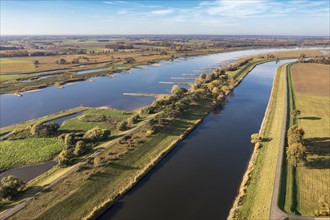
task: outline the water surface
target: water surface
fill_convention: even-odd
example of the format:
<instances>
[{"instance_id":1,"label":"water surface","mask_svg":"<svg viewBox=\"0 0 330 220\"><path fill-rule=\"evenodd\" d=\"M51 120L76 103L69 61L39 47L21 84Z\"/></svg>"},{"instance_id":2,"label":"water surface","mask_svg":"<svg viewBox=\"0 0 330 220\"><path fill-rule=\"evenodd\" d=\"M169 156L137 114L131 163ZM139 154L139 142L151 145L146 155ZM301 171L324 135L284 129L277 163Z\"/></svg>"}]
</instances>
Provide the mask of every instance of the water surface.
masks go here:
<instances>
[{"instance_id":1,"label":"water surface","mask_svg":"<svg viewBox=\"0 0 330 220\"><path fill-rule=\"evenodd\" d=\"M215 54L176 60L172 62L160 62L161 66L147 66L147 68L137 68L125 73L121 73L115 74L115 77L101 77L93 78L94 82L85 81L67 85L63 88L53 87L49 87L33 92L24 92L22 98L11 94L0 95L0 127L2 127L32 119L82 105L92 107L107 106L119 109L129 110L145 106L151 103L155 99L151 97L139 97L123 96L123 93L169 93L173 85L158 84L161 81L172 81L170 77L179 77L183 74L191 73L195 70L207 69L215 65L228 64L228 61L236 59L242 56L269 52L280 50L278 49L261 49L257 50L249 50Z\"/></svg>"}]
</instances>

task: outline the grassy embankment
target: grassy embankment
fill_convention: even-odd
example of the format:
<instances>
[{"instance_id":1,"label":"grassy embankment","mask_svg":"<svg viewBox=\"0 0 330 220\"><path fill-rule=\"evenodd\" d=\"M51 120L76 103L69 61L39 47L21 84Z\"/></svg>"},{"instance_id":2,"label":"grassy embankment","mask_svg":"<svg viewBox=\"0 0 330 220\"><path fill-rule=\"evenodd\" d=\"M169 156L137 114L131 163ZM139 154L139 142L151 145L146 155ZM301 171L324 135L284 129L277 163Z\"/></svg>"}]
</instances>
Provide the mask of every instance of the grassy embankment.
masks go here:
<instances>
[{"instance_id":1,"label":"grassy embankment","mask_svg":"<svg viewBox=\"0 0 330 220\"><path fill-rule=\"evenodd\" d=\"M275 76L271 96L269 103L262 126L259 132L264 139L262 142L262 147L258 149L255 149L250 161L248 168L245 174L241 185L239 194L234 204L229 217L231 219L267 219L269 216L270 207L272 195L272 190L275 174L276 164L276 160L279 148L278 147L280 139L284 110L284 84L285 68L286 64L279 66Z\"/></svg>"},{"instance_id":2,"label":"grassy embankment","mask_svg":"<svg viewBox=\"0 0 330 220\"><path fill-rule=\"evenodd\" d=\"M211 108L213 98L209 97L193 104L182 114L166 123L157 133L150 136L145 132L144 126L134 132L133 139L137 139L136 144L132 146L124 143L118 143L110 147L104 146L107 150L99 156L104 157L106 161L110 161L105 165L91 168L72 174L54 186L51 191L41 194L36 198L28 203L25 208L12 217L17 218L24 217L45 219L51 216L54 218L80 218L92 215L98 210L108 206L119 195L128 189L150 168L184 136L182 135L195 127ZM229 76L241 79L261 60L246 64L248 68L241 67L238 71L228 73ZM37 213L41 213L37 218Z\"/></svg>"},{"instance_id":3,"label":"grassy embankment","mask_svg":"<svg viewBox=\"0 0 330 220\"><path fill-rule=\"evenodd\" d=\"M30 126L34 124L48 121L65 116L79 112L84 111L84 114L70 120L65 121L61 126L59 130L59 134L63 133L78 132L84 132L95 127L106 128L112 130L111 139L116 138L121 132L118 131L116 127L117 122L127 119L132 113L118 110L105 108L106 109L97 109L82 107L69 110L61 113L43 117L39 119L7 127L8 128L1 129L1 133L8 132ZM30 164L47 161L51 159L64 148L64 143L56 137L49 137L45 138L41 137L30 137L30 138L14 140L4 140L0 142L0 170L4 170L20 165ZM82 121L81 118L86 115L103 115L109 118L107 120L98 122L90 122Z\"/></svg>"},{"instance_id":4,"label":"grassy embankment","mask_svg":"<svg viewBox=\"0 0 330 220\"><path fill-rule=\"evenodd\" d=\"M280 205L287 213L297 214L307 216L312 216L315 210L320 210L321 208L318 202L322 195L328 194L330 189L330 180L329 176L330 170L330 152L329 148L330 144L330 103L329 90L330 84L329 73L330 69L329 65L315 64L303 64L299 63L293 65L288 68L288 82L290 111L297 109L301 111L301 115L296 119L290 117L288 127L296 124L305 130L305 134L304 139L308 148L307 157L307 161L303 166L302 164L295 168L285 160L283 170L282 192L286 192L286 196L282 198Z\"/></svg>"},{"instance_id":5,"label":"grassy embankment","mask_svg":"<svg viewBox=\"0 0 330 220\"><path fill-rule=\"evenodd\" d=\"M270 207L271 203L277 158L280 140L284 110L284 85L286 66L286 64L279 67L275 76L272 92L269 104L267 108L263 123L259 132L264 139L261 143L262 147L259 149L255 149L253 154L250 160L249 165L243 179L240 189L239 194L236 198L229 216L229 219L265 219L269 218ZM320 54L320 50L306 50L302 51L297 51L275 52L271 54L281 59L297 58L302 52L309 58ZM258 56L266 56L266 54Z\"/></svg>"}]
</instances>

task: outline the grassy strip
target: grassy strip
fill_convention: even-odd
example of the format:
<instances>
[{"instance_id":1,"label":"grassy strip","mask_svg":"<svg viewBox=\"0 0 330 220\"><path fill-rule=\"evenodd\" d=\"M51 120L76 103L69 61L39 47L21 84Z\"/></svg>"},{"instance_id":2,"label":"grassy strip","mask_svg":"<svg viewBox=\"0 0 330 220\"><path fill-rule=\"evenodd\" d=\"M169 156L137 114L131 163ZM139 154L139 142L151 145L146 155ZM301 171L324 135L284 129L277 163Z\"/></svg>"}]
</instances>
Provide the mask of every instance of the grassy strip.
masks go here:
<instances>
[{"instance_id":1,"label":"grassy strip","mask_svg":"<svg viewBox=\"0 0 330 220\"><path fill-rule=\"evenodd\" d=\"M5 133L10 132L17 129L21 129L32 125L38 123L40 123L52 120L63 117L80 112L84 111L88 109L88 107L79 107L71 109L70 109L59 112L49 115L44 116L36 119L31 120L16 124L1 128L0 131L0 135Z\"/></svg>"},{"instance_id":2,"label":"grassy strip","mask_svg":"<svg viewBox=\"0 0 330 220\"><path fill-rule=\"evenodd\" d=\"M303 95L299 95L295 92L294 83L292 79L292 68L294 63L288 66L287 71L288 89L289 97L288 104L289 102L288 110L300 109L303 112L300 118L294 118L288 113L288 120L287 129L293 125L298 124L306 131L305 140L308 144L309 151L307 161L304 166L295 167L285 160L284 159L282 190L286 192L285 200L283 197L281 205L284 209L287 212L298 215L310 216L314 214L314 211L320 209L318 202L321 196L329 192L329 167L328 163L329 159L328 149L329 143L329 97L311 97ZM311 116L309 115L318 116L320 120L304 120L304 116Z\"/></svg>"},{"instance_id":3,"label":"grassy strip","mask_svg":"<svg viewBox=\"0 0 330 220\"><path fill-rule=\"evenodd\" d=\"M255 148L250 160L247 170L243 178L239 193L230 212L228 219L267 219L269 216L273 185L269 183L274 183L276 164L276 160L278 152L278 148L280 133L284 111L283 110L284 102L283 87L285 64L278 68L274 79L273 86L268 106L259 133L263 137L262 148Z\"/></svg>"},{"instance_id":4,"label":"grassy strip","mask_svg":"<svg viewBox=\"0 0 330 220\"><path fill-rule=\"evenodd\" d=\"M30 164L42 162L50 160L57 153L64 147L64 144L56 138L29 138L22 140L6 140L0 142L0 171L8 169L18 165Z\"/></svg>"},{"instance_id":5,"label":"grassy strip","mask_svg":"<svg viewBox=\"0 0 330 220\"><path fill-rule=\"evenodd\" d=\"M102 167L89 178L78 184L74 187L70 187L72 194L53 200L58 202L49 206L47 210L44 210L38 218L43 219L48 219L50 215L53 218L63 218L78 219L88 215L90 211L96 207L100 208L100 204L108 203L134 184L138 178L142 175L166 152L179 140L183 138L182 133L187 132L187 129L191 128L210 109L211 100L207 99L200 103L192 106L190 110L178 118L174 119L171 123L165 126L156 134L146 139L144 143L139 144L125 154L118 160L114 161L107 166ZM28 203L26 208L39 210L41 205L49 195L40 195L38 199ZM105 155L112 154L122 148L122 145L117 144L104 153ZM26 209L24 209L16 215L26 217ZM140 136L144 135L144 127L136 134ZM77 173L76 173L69 178L74 183ZM54 192L54 196L59 192Z\"/></svg>"}]
</instances>

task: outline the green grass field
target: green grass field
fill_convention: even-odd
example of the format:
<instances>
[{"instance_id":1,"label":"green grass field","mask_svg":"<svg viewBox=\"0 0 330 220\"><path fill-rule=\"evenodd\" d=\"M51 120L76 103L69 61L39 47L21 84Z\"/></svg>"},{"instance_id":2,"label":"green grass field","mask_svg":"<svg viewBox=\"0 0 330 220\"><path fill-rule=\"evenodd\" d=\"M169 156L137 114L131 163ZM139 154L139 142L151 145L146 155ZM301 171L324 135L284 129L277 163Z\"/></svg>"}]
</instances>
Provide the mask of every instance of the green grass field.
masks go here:
<instances>
[{"instance_id":1,"label":"green grass field","mask_svg":"<svg viewBox=\"0 0 330 220\"><path fill-rule=\"evenodd\" d=\"M56 137L53 138L29 138L18 140L10 140L0 141L0 170L11 168L18 165L29 164L46 161L51 159L64 147L64 143L60 142ZM100 109L84 108L79 108L73 109L60 113L44 117L24 123L8 127L1 130L1 133L12 131L16 129L24 128L33 124L43 122L61 117L78 112L84 111L84 115L106 115L111 121L93 122L84 122L80 120L80 116L64 122L59 129L59 133L84 132L97 126L104 129L110 129L113 137L120 132L116 129L116 122L127 119L133 112L123 111L107 108Z\"/></svg>"},{"instance_id":2,"label":"green grass field","mask_svg":"<svg viewBox=\"0 0 330 220\"><path fill-rule=\"evenodd\" d=\"M0 170L2 170L13 167L19 165L35 163L42 162L49 160L64 147L64 144L55 138L27 138L29 139L17 140L12 140L0 141Z\"/></svg>"},{"instance_id":3,"label":"green grass field","mask_svg":"<svg viewBox=\"0 0 330 220\"><path fill-rule=\"evenodd\" d=\"M70 120L65 121L62 125L60 129L60 130L65 131L65 130L70 131L86 131L93 128L98 126L99 127L103 129L110 129L112 133L112 134L117 133L118 133L116 126L117 122L124 120L125 120L132 115L132 112L128 111L127 112L119 110L107 108L103 109L92 109L92 108L85 111L84 114ZM107 121L95 122L86 122L81 120L81 118L86 115L103 115L109 118L109 120Z\"/></svg>"}]
</instances>

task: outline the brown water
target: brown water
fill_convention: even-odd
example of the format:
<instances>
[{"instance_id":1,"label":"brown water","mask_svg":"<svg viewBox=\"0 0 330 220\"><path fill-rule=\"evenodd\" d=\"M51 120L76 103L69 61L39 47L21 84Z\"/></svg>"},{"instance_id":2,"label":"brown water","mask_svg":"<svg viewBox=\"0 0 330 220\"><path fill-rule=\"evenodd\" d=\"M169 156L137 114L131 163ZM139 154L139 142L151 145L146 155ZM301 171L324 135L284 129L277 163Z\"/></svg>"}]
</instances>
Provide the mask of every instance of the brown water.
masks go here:
<instances>
[{"instance_id":1,"label":"brown water","mask_svg":"<svg viewBox=\"0 0 330 220\"><path fill-rule=\"evenodd\" d=\"M146 176L129 192L104 214L100 219L129 220L139 219L143 220L164 219L200 219L204 220L211 219L226 219L239 186L252 152L250 140L250 135L258 131L264 115L271 91L274 74L278 66L285 61L277 63L272 62L259 65L253 70L248 75L227 99L227 102L221 112L219 109L206 117L202 124L189 135Z\"/></svg>"}]
</instances>

